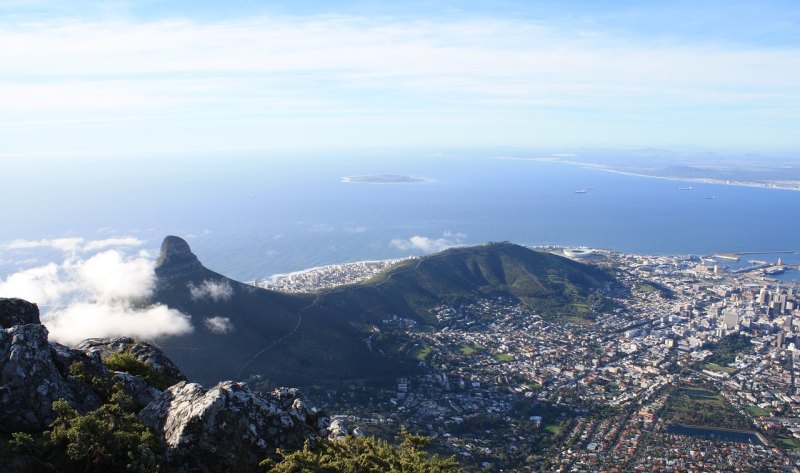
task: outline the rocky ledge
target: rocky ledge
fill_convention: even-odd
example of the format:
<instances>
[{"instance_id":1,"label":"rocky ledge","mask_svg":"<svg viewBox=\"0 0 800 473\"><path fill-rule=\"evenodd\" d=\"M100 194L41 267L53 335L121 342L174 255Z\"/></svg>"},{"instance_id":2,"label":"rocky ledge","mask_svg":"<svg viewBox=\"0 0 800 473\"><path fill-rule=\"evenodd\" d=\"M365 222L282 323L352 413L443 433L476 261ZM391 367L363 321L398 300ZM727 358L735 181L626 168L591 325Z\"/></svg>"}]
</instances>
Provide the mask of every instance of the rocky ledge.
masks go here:
<instances>
[{"instance_id":1,"label":"rocky ledge","mask_svg":"<svg viewBox=\"0 0 800 473\"><path fill-rule=\"evenodd\" d=\"M266 394L254 393L243 383L224 381L207 390L194 383L181 382L169 388L140 412L139 417L142 422L161 435L161 439L166 448L166 463L178 472L240 471L247 471L263 459L274 456L277 449L292 450L301 448L306 440L312 441L321 434L327 434L329 420L314 409L307 409L296 389L280 388Z\"/></svg>"}]
</instances>

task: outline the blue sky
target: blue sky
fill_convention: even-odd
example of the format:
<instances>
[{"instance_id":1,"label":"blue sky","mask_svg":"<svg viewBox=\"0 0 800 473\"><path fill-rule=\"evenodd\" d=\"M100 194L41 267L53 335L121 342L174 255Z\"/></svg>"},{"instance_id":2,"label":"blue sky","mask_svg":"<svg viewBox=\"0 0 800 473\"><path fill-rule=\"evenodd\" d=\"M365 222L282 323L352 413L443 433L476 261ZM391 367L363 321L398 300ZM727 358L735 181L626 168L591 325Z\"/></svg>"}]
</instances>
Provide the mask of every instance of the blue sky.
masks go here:
<instances>
[{"instance_id":1,"label":"blue sky","mask_svg":"<svg viewBox=\"0 0 800 473\"><path fill-rule=\"evenodd\" d=\"M19 156L211 151L215 152L380 147L443 147L506 146L538 148L611 147L698 147L726 151L784 152L800 150L800 2L698 1L689 2L561 1L424 2L328 1L259 2L255 1L94 1L0 0L0 156Z\"/></svg>"}]
</instances>

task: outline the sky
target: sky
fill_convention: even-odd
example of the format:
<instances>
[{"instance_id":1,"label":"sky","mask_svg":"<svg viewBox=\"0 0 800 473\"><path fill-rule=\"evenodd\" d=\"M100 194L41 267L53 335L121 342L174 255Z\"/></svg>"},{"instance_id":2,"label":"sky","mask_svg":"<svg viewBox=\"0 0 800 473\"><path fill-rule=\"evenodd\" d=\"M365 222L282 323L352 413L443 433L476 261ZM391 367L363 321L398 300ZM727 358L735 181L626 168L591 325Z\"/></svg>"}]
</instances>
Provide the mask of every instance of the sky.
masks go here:
<instances>
[{"instance_id":1,"label":"sky","mask_svg":"<svg viewBox=\"0 0 800 473\"><path fill-rule=\"evenodd\" d=\"M0 0L0 157L16 157L294 150L315 150L380 147L452 147L507 146L529 148L575 148L697 147L722 151L789 152L800 149L800 1L551 1L431 2L285 1L102 1Z\"/></svg>"}]
</instances>

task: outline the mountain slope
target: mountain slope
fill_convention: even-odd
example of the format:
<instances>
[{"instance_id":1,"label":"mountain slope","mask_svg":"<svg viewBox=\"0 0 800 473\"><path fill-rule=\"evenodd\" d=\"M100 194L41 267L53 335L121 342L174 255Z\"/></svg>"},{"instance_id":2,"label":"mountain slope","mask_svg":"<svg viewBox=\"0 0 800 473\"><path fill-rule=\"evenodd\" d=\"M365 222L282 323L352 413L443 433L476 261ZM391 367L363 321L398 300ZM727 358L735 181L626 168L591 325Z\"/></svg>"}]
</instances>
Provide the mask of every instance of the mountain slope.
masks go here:
<instances>
[{"instance_id":1,"label":"mountain slope","mask_svg":"<svg viewBox=\"0 0 800 473\"><path fill-rule=\"evenodd\" d=\"M404 367L405 360L390 360L372 355L363 340L366 336L362 329L350 323L351 318L341 314L330 314L317 308L316 297L309 295L292 295L261 289L229 279L202 266L185 241L169 235L164 241L156 268L157 284L153 301L165 304L192 317L193 332L156 341L160 347L180 366L191 380L206 384L225 379L242 379L258 374L280 385L306 385L318 381L381 376L387 372L412 372L413 366Z\"/></svg>"},{"instance_id":2,"label":"mountain slope","mask_svg":"<svg viewBox=\"0 0 800 473\"><path fill-rule=\"evenodd\" d=\"M453 304L479 297L510 296L548 315L583 315L592 298L592 293L613 281L612 277L602 270L555 255L531 250L521 246L508 243L493 243L474 247L452 249L416 260L406 261L361 284L324 293L326 302L361 312L366 320L396 313L433 324L427 313L430 307L442 302Z\"/></svg>"},{"instance_id":3,"label":"mountain slope","mask_svg":"<svg viewBox=\"0 0 800 473\"><path fill-rule=\"evenodd\" d=\"M441 303L455 303L480 297L507 296L546 310L557 308L571 311L574 304L585 304L591 292L612 280L607 274L594 268L556 256L505 243L450 250L423 258L404 262L361 284L345 286L314 294L290 295L253 287L230 279L203 267L184 240L170 236L164 240L156 270L158 284L153 299L191 316L195 330L191 333L155 341L192 380L209 383L228 378L241 379L258 374L278 384L303 385L334 382L357 378L390 378L419 370L413 362L381 350L403 334L381 332L382 321L393 314L431 324L429 308ZM367 343L367 339L379 332L381 336Z\"/></svg>"}]
</instances>

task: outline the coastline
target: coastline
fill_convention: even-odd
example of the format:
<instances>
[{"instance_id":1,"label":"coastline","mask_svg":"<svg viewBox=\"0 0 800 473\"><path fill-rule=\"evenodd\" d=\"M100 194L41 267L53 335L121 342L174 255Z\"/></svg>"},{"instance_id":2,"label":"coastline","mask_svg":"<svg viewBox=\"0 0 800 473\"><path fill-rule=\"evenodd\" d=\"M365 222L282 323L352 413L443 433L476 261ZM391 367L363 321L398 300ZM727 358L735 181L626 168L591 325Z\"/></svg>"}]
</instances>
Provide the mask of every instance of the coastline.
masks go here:
<instances>
[{"instance_id":1,"label":"coastline","mask_svg":"<svg viewBox=\"0 0 800 473\"><path fill-rule=\"evenodd\" d=\"M529 158L530 161L544 162L565 164L590 169L615 173L623 175L670 180L684 182L726 185L740 187L745 187L792 191L800 191L800 182L790 185L777 182L737 181L712 178L698 178L675 176L665 176L635 172L615 168L605 165L578 161L562 160L555 158ZM524 158L516 158L520 160L527 160Z\"/></svg>"}]
</instances>

